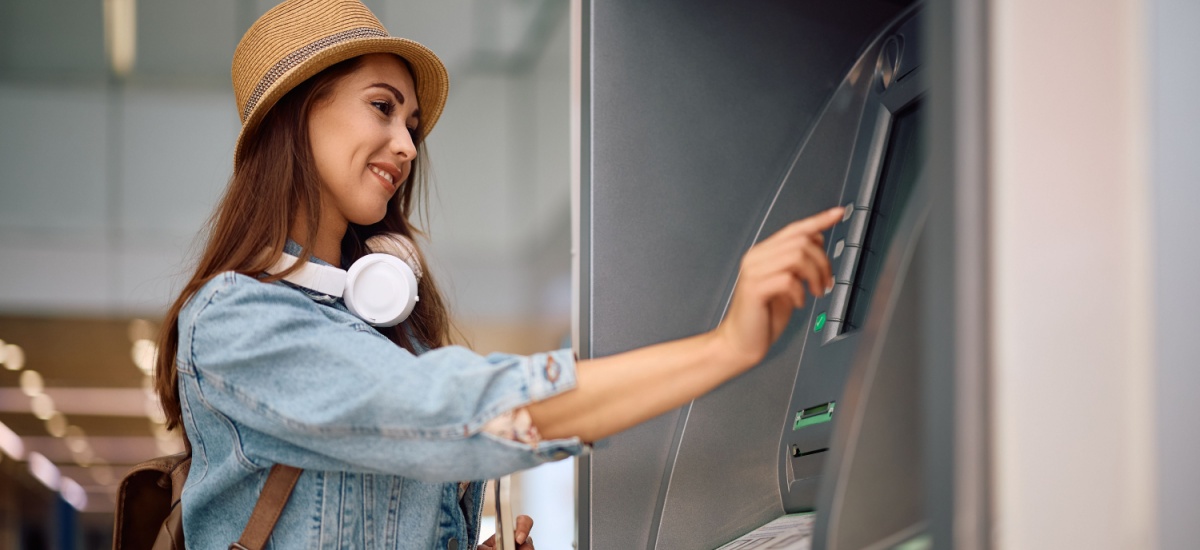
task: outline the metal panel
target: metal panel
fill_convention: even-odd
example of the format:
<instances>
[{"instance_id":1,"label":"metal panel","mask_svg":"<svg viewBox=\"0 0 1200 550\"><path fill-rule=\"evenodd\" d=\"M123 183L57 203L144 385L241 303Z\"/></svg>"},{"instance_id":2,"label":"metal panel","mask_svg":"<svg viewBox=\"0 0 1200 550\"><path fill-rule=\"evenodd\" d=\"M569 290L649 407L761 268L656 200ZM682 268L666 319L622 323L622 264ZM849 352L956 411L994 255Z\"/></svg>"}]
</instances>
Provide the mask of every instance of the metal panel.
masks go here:
<instances>
[{"instance_id":1,"label":"metal panel","mask_svg":"<svg viewBox=\"0 0 1200 550\"><path fill-rule=\"evenodd\" d=\"M581 333L580 351L602 356L711 329L720 319L736 276L739 257L759 236L765 216L802 143L867 42L907 1L726 3L713 0L657 2L623 1L585 3L584 79L591 93L584 100L584 153L580 255L592 268L581 274ZM597 444L593 457L580 463L581 521L580 548L684 548L713 546L782 512L774 472L782 409L796 365L779 359L798 350L794 336L772 351L772 361L699 401L694 421L676 410ZM797 186L786 213L796 219L838 203L841 175L811 186ZM697 508L687 509L689 490L708 494ZM816 178L844 169L844 163L833 172L823 169L806 176ZM808 319L808 310L797 312L797 320ZM718 517L719 523L689 519ZM676 463L684 473L672 476Z\"/></svg>"},{"instance_id":2,"label":"metal panel","mask_svg":"<svg viewBox=\"0 0 1200 550\"><path fill-rule=\"evenodd\" d=\"M661 514L658 541L663 548L712 546L730 540L781 515L777 468L780 462L776 453L798 367L800 363L815 306L794 313L790 327L760 366L692 404L683 430ZM842 189L858 129L871 72L857 66L834 94L781 185L758 237L765 238L790 222L817 209L842 203ZM825 372L837 378L820 377L833 401L841 389L842 368ZM714 495L722 495L719 503L714 503ZM805 428L807 434L821 427ZM823 458L815 455L810 461L819 461ZM818 305L826 300L810 300Z\"/></svg>"},{"instance_id":3,"label":"metal panel","mask_svg":"<svg viewBox=\"0 0 1200 550\"><path fill-rule=\"evenodd\" d=\"M1194 520L1200 506L1200 438L1196 437L1195 420L1200 417L1200 400L1196 400L1196 389L1200 387L1200 369L1196 368L1200 354L1200 340L1194 336L1200 324L1200 288L1194 282L1200 270L1200 250L1193 241L1200 232L1200 218L1194 214L1200 202L1200 157L1194 153L1200 138L1200 106L1195 99L1200 95L1200 76L1187 68L1200 48L1200 35L1194 31L1200 20L1200 4L1186 0L1154 0L1150 3L1152 16L1152 77L1149 87L1151 112L1151 158L1153 207L1154 303L1155 348L1157 355L1156 449L1158 530L1161 550L1194 549L1200 540L1200 523Z\"/></svg>"},{"instance_id":4,"label":"metal panel","mask_svg":"<svg viewBox=\"0 0 1200 550\"><path fill-rule=\"evenodd\" d=\"M868 318L839 407L839 420L822 480L814 542L814 547L834 549L889 548L924 530L924 414L921 370L926 351L922 341L921 304L925 289L924 266L930 252L924 230L929 211L928 186L920 183L901 221L902 228L888 249L885 270L876 293L878 298Z\"/></svg>"},{"instance_id":5,"label":"metal panel","mask_svg":"<svg viewBox=\"0 0 1200 550\"><path fill-rule=\"evenodd\" d=\"M923 390L926 402L926 501L928 528L935 549L983 550L990 547L990 418L988 347L988 302L987 259L992 253L988 234L988 117L987 76L989 72L988 0L928 0L924 48L929 84L929 153L927 173L933 201L927 231L928 247L939 252L926 257L924 290L922 294L923 324L926 360L923 366Z\"/></svg>"}]
</instances>

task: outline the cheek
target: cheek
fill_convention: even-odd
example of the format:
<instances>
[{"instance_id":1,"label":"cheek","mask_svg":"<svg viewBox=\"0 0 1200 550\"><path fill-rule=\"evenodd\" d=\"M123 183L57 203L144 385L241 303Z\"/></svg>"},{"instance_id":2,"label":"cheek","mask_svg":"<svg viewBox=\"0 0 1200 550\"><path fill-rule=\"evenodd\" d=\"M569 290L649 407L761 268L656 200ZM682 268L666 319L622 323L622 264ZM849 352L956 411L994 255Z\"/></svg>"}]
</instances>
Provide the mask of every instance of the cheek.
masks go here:
<instances>
[{"instance_id":1,"label":"cheek","mask_svg":"<svg viewBox=\"0 0 1200 550\"><path fill-rule=\"evenodd\" d=\"M358 200L352 175L348 173L344 159L345 155L339 149L335 140L314 140L312 141L313 151L313 160L320 184L320 199L325 207L341 212L343 216L354 217L349 213L357 211L359 207L354 206Z\"/></svg>"},{"instance_id":2,"label":"cheek","mask_svg":"<svg viewBox=\"0 0 1200 550\"><path fill-rule=\"evenodd\" d=\"M338 156L336 150L337 139L332 139L329 125L324 123L324 117L314 116L309 125L309 139L312 156L319 175L324 179L332 175L330 171L334 159Z\"/></svg>"},{"instance_id":3,"label":"cheek","mask_svg":"<svg viewBox=\"0 0 1200 550\"><path fill-rule=\"evenodd\" d=\"M352 177L349 169L353 157L352 142L346 138L353 134L346 132L342 124L310 125L310 143L313 159L318 175L326 186L336 188L347 183L346 179Z\"/></svg>"}]
</instances>

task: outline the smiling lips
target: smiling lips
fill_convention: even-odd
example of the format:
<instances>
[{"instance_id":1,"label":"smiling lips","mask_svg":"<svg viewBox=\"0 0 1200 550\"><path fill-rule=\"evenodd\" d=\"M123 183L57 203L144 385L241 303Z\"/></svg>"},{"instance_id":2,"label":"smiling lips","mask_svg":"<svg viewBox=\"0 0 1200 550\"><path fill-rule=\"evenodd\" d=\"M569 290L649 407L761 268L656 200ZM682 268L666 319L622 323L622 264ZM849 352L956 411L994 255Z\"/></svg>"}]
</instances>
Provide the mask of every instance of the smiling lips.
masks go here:
<instances>
[{"instance_id":1,"label":"smiling lips","mask_svg":"<svg viewBox=\"0 0 1200 550\"><path fill-rule=\"evenodd\" d=\"M377 175L386 182L389 191L394 191L398 188L398 184L396 182L399 178L399 170L392 166L385 167L373 164L368 165L371 172Z\"/></svg>"}]
</instances>

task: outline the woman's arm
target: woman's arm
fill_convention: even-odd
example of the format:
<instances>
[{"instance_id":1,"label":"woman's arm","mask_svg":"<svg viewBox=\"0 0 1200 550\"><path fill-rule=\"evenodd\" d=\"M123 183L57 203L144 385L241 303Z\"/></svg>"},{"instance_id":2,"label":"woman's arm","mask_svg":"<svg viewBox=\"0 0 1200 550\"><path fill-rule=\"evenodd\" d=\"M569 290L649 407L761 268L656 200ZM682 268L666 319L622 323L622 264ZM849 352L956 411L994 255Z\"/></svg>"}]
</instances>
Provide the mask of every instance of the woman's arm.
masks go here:
<instances>
[{"instance_id":1,"label":"woman's arm","mask_svg":"<svg viewBox=\"0 0 1200 550\"><path fill-rule=\"evenodd\" d=\"M576 436L586 441L596 441L640 423L693 400L756 365L785 328L794 309L805 305L804 283L813 296L824 295L834 284L821 233L842 219L843 209L838 207L793 223L751 248L743 258L733 299L725 318L716 329L695 336L577 363L577 388L526 407L542 438L553 439Z\"/></svg>"},{"instance_id":2,"label":"woman's arm","mask_svg":"<svg viewBox=\"0 0 1200 550\"><path fill-rule=\"evenodd\" d=\"M581 451L578 440L543 441L535 448L480 431L491 418L573 388L578 380L569 349L530 355L491 354L486 358L461 347L447 346L414 356L346 312L313 301L325 298L234 273L222 273L203 287L180 313L178 368L185 423L194 450L221 455L248 467L283 463L307 469L393 474L433 482L494 478Z\"/></svg>"}]
</instances>

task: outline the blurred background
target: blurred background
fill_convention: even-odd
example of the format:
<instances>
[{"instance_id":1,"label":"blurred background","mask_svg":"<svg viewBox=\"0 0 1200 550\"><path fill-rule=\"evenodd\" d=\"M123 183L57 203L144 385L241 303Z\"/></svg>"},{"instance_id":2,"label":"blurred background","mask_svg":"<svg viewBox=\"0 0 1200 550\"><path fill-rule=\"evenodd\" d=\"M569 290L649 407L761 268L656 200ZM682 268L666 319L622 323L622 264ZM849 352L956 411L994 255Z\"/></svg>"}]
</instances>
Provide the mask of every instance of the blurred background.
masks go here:
<instances>
[{"instance_id":1,"label":"blurred background","mask_svg":"<svg viewBox=\"0 0 1200 550\"><path fill-rule=\"evenodd\" d=\"M0 548L109 548L116 484L131 464L183 449L176 435L164 431L149 372L157 323L191 266L203 227L231 172L232 149L239 129L229 75L232 53L243 32L276 1L97 0L1 0L0 5L0 341L0 524ZM426 249L446 291L460 329L476 351L527 353L566 346L570 313L569 132L569 3L555 0L365 0L391 33L422 42L440 55L452 75L448 108L427 143L433 169ZM516 508L537 518L539 547L569 548L573 518L572 465L568 460L518 477Z\"/></svg>"}]
</instances>

